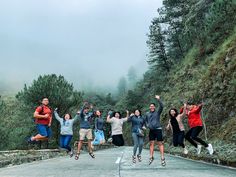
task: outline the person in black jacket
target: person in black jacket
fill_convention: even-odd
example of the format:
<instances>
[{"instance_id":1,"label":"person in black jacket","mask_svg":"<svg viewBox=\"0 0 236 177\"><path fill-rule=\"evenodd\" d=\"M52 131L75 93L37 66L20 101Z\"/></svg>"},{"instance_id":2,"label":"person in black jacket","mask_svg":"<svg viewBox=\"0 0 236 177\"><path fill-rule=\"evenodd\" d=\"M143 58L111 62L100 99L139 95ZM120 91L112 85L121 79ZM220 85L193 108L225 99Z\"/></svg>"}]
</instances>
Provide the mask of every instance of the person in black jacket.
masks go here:
<instances>
[{"instance_id":1,"label":"person in black jacket","mask_svg":"<svg viewBox=\"0 0 236 177\"><path fill-rule=\"evenodd\" d=\"M161 162L162 166L165 166L166 164L164 156L164 149L163 138L162 127L160 121L160 116L163 110L163 104L161 100L159 95L154 96L157 100L159 104L159 108L157 111L155 103L151 103L149 107L150 111L146 114L146 126L150 129L149 134L150 152L150 156L149 165L153 162L154 158L153 156L154 154L154 150L155 140L157 143L161 156Z\"/></svg>"}]
</instances>

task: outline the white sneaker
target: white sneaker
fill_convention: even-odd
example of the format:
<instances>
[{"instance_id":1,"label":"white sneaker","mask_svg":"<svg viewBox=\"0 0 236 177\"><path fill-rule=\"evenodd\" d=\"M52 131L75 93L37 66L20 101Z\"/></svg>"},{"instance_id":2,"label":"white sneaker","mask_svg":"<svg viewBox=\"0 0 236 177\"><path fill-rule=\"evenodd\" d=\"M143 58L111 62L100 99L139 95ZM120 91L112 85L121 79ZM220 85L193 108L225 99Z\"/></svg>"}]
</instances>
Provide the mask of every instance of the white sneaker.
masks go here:
<instances>
[{"instance_id":1,"label":"white sneaker","mask_svg":"<svg viewBox=\"0 0 236 177\"><path fill-rule=\"evenodd\" d=\"M183 153L186 155L188 154L188 150L185 146Z\"/></svg>"},{"instance_id":2,"label":"white sneaker","mask_svg":"<svg viewBox=\"0 0 236 177\"><path fill-rule=\"evenodd\" d=\"M206 148L209 152L209 153L211 156L214 152L213 148L211 144L208 144L208 147Z\"/></svg>"},{"instance_id":3,"label":"white sneaker","mask_svg":"<svg viewBox=\"0 0 236 177\"><path fill-rule=\"evenodd\" d=\"M201 152L202 145L197 145L197 154L199 155Z\"/></svg>"}]
</instances>

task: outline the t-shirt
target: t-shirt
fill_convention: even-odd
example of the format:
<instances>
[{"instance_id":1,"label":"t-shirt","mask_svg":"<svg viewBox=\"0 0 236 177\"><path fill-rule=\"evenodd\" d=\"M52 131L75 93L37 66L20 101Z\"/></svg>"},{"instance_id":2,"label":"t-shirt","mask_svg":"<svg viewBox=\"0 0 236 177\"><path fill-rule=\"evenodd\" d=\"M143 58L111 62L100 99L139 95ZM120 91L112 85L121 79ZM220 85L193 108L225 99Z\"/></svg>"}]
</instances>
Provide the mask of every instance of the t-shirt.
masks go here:
<instances>
[{"instance_id":1,"label":"t-shirt","mask_svg":"<svg viewBox=\"0 0 236 177\"><path fill-rule=\"evenodd\" d=\"M47 106L44 105L37 107L35 112L38 112L40 116L41 115L44 115L49 114L49 117L47 118L39 118L41 119L36 118L35 121L36 119L35 123L38 124L48 125L50 121L50 120L52 117L52 112L50 108Z\"/></svg>"},{"instance_id":2,"label":"t-shirt","mask_svg":"<svg viewBox=\"0 0 236 177\"><path fill-rule=\"evenodd\" d=\"M112 135L118 135L123 134L122 129L123 129L122 126L123 128L123 123L127 121L128 118L122 118L120 119L113 117L107 122L111 123L112 133Z\"/></svg>"}]
</instances>

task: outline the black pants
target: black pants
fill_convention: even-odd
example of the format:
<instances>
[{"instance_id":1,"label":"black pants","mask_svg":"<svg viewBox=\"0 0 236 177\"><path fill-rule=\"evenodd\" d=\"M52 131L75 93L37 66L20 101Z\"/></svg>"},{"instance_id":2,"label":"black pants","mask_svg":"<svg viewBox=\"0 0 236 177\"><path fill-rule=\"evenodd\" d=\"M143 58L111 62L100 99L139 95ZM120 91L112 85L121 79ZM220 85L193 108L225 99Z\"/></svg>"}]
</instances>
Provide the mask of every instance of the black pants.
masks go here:
<instances>
[{"instance_id":1,"label":"black pants","mask_svg":"<svg viewBox=\"0 0 236 177\"><path fill-rule=\"evenodd\" d=\"M191 144L197 148L197 143L195 142L198 142L203 145L203 146L208 147L208 144L200 138L198 136L201 131L202 131L203 127L202 126L199 126L191 128L188 132L187 132L185 136L186 140L188 140Z\"/></svg>"},{"instance_id":2,"label":"black pants","mask_svg":"<svg viewBox=\"0 0 236 177\"><path fill-rule=\"evenodd\" d=\"M183 131L179 131L181 132L173 133L173 144L175 147L180 146L184 148L185 148L184 141L185 132Z\"/></svg>"},{"instance_id":3,"label":"black pants","mask_svg":"<svg viewBox=\"0 0 236 177\"><path fill-rule=\"evenodd\" d=\"M117 146L124 146L124 142L123 135L121 134L119 135L112 135L112 143Z\"/></svg>"}]
</instances>

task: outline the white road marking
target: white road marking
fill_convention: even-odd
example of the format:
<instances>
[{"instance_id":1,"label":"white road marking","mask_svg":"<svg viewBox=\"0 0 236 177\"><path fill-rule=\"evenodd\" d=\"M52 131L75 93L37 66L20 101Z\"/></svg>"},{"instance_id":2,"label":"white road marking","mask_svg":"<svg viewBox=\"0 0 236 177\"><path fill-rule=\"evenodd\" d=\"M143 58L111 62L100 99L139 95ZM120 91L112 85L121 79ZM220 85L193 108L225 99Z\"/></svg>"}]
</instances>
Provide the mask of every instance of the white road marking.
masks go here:
<instances>
[{"instance_id":1,"label":"white road marking","mask_svg":"<svg viewBox=\"0 0 236 177\"><path fill-rule=\"evenodd\" d=\"M115 163L118 164L120 163L121 159L121 157L118 157Z\"/></svg>"}]
</instances>

